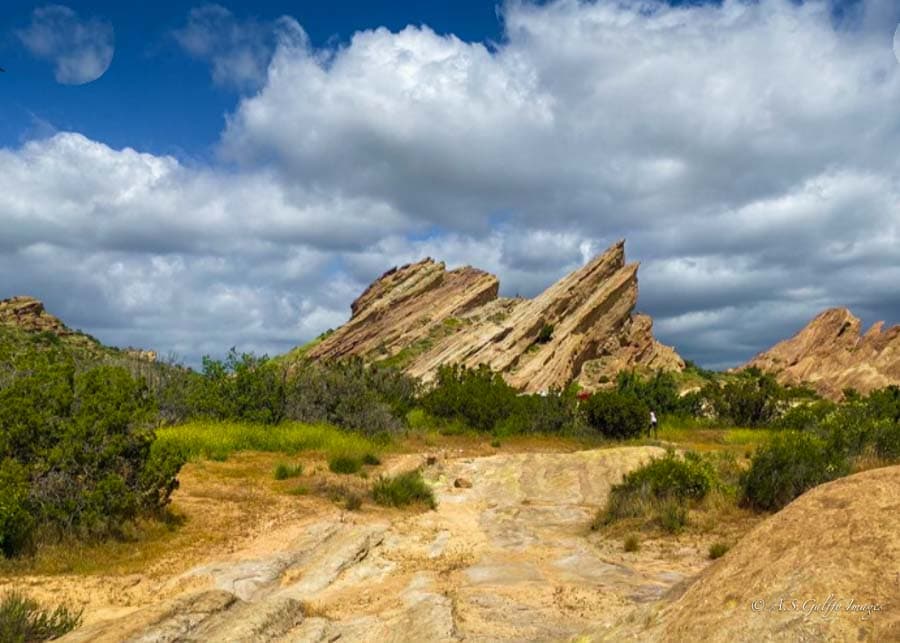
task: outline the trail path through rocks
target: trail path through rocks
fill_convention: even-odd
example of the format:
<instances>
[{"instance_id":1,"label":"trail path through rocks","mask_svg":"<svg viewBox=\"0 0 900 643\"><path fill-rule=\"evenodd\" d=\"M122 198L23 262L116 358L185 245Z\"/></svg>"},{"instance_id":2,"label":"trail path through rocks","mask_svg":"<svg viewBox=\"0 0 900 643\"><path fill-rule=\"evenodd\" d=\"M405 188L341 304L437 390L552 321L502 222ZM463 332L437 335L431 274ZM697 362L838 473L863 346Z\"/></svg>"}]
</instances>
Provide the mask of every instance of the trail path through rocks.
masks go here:
<instances>
[{"instance_id":1,"label":"trail path through rocks","mask_svg":"<svg viewBox=\"0 0 900 643\"><path fill-rule=\"evenodd\" d=\"M653 447L626 447L570 453L525 453L440 461L422 469L437 493L438 509L432 512L369 515L332 509L310 521L263 535L248 546L221 560L211 561L159 584L159 601L113 619L91 623L65 637L63 641L356 641L549 640L566 638L602 624L614 622L638 604L654 600L679 581L697 573L705 564L702 557L688 553L665 560L648 557L623 560L620 543L606 543L589 532L589 522L623 474L663 450ZM390 468L408 468L425 463L425 456L406 456ZM472 482L469 488L453 485L458 478Z\"/></svg>"}]
</instances>

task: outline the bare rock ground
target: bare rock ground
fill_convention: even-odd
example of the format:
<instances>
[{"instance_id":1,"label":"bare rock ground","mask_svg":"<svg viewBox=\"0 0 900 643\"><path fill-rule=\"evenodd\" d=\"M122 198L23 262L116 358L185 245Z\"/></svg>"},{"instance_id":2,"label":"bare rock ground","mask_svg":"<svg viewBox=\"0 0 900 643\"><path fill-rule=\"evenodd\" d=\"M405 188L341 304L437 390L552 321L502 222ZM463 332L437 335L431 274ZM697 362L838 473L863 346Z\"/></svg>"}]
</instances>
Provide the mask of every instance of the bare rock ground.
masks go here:
<instances>
[{"instance_id":1,"label":"bare rock ground","mask_svg":"<svg viewBox=\"0 0 900 643\"><path fill-rule=\"evenodd\" d=\"M694 551L662 560L649 556L628 559L621 555L621 543L605 543L587 530L592 517L605 500L610 487L626 472L661 450L654 447L624 447L571 453L525 453L441 460L424 469L436 492L438 509L422 513L346 512L333 508L311 520L263 534L243 549L159 582L152 597L139 607L119 611L114 618L90 619L89 624L65 637L65 641L439 641L556 640L619 621L637 605L657 599L677 583L698 573L708 563ZM423 456L403 460L404 466L427 462ZM473 482L470 488L453 485L459 477Z\"/></svg>"}]
</instances>

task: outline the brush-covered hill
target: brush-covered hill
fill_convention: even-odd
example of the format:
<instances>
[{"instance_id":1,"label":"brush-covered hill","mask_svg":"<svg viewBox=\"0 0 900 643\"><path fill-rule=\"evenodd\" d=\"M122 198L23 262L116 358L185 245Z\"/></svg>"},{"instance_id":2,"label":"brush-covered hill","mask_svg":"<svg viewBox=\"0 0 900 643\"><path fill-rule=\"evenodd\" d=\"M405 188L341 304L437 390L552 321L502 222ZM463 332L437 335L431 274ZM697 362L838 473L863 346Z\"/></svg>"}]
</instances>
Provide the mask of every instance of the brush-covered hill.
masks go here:
<instances>
[{"instance_id":1,"label":"brush-covered hill","mask_svg":"<svg viewBox=\"0 0 900 643\"><path fill-rule=\"evenodd\" d=\"M38 351L56 351L65 353L79 363L117 363L135 368L153 366L157 361L156 352L129 348L123 349L104 345L88 334L72 329L61 320L47 311L41 301L27 296L17 296L0 300L0 366L14 367L20 357Z\"/></svg>"},{"instance_id":2,"label":"brush-covered hill","mask_svg":"<svg viewBox=\"0 0 900 643\"><path fill-rule=\"evenodd\" d=\"M790 385L809 384L821 395L838 400L845 388L852 388L864 394L889 385L900 385L900 325L885 329L883 321L875 324L863 335L861 321L845 308L832 308L822 312L794 336L757 355L745 367L754 367L775 374L780 383Z\"/></svg>"},{"instance_id":3,"label":"brush-covered hill","mask_svg":"<svg viewBox=\"0 0 900 643\"><path fill-rule=\"evenodd\" d=\"M650 317L634 313L638 294L637 263L625 264L624 241L620 241L579 269L558 281L533 299L498 297L499 281L494 275L469 266L448 271L443 263L429 259L390 270L374 282L352 303L350 320L304 353L313 360L332 360L352 356L391 365L425 381L432 380L442 365L457 364L473 367L484 363L502 374L512 386L528 392L544 391L576 381L590 390L614 379L622 369L682 371L685 363L673 349L654 340Z\"/></svg>"}]
</instances>

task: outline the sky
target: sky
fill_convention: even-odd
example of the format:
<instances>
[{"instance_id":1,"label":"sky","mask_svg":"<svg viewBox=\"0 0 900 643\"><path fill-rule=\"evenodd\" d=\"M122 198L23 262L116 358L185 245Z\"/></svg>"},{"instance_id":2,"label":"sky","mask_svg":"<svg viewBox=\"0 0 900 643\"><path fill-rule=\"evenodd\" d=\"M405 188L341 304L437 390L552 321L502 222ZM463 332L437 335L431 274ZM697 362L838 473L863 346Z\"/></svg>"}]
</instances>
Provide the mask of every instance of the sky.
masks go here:
<instances>
[{"instance_id":1,"label":"sky","mask_svg":"<svg viewBox=\"0 0 900 643\"><path fill-rule=\"evenodd\" d=\"M230 349L278 354L346 321L352 299L387 268L431 256L453 267L470 264L499 275L502 294L533 296L622 237L629 260L641 262L639 310L653 316L655 335L687 358L714 369L737 365L797 330L824 307L847 306L865 322L900 323L900 8L896 0L546 1L388 1L167 3L75 2L51 4L6 0L0 20L0 176L0 298L26 293L42 299L50 311L108 344L149 348L195 365L203 354L220 356Z\"/></svg>"}]
</instances>

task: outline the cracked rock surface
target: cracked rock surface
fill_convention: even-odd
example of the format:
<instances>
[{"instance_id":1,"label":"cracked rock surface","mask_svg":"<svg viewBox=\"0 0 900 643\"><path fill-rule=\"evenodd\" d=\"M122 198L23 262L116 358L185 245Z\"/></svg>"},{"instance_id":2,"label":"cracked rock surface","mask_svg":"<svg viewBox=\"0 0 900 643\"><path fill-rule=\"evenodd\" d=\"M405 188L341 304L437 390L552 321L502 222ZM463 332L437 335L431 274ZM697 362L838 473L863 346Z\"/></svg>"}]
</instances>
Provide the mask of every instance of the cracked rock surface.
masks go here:
<instances>
[{"instance_id":1,"label":"cracked rock surface","mask_svg":"<svg viewBox=\"0 0 900 643\"><path fill-rule=\"evenodd\" d=\"M371 515L333 510L293 529L294 538L263 536L261 541L222 560L209 561L167 581L158 594L169 598L109 620L94 622L66 636L63 641L446 641L549 640L570 637L612 620L643 602L651 601L697 570L686 565L682 570L645 564L631 566L611 559L589 532L589 523L613 484L626 472L661 450L654 447L625 447L572 453L527 453L444 460L423 470L434 489L439 505L435 511ZM456 487L453 482L461 477L471 481L472 487ZM265 542L278 543L268 550Z\"/></svg>"}]
</instances>

